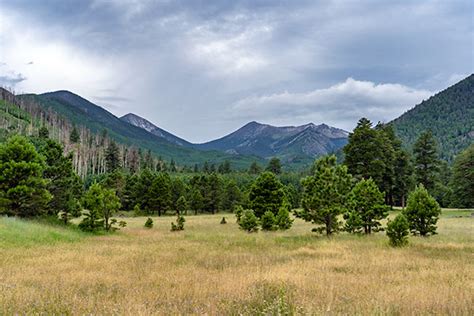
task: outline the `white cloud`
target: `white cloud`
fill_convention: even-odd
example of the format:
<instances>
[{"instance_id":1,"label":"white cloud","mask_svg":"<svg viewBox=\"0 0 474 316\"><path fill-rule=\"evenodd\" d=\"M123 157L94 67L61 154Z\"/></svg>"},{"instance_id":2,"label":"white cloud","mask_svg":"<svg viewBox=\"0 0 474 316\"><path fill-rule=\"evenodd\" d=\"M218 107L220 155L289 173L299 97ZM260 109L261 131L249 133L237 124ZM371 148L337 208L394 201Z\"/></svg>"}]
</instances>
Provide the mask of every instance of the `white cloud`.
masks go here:
<instances>
[{"instance_id":1,"label":"white cloud","mask_svg":"<svg viewBox=\"0 0 474 316\"><path fill-rule=\"evenodd\" d=\"M373 82L356 80L352 78L348 78L343 82L324 88L302 93L292 93L287 91L270 95L254 96L242 99L233 104L231 111L234 116L250 117L262 120L282 123L289 122L305 123L309 121L324 122L346 129L352 129L358 119L364 116L374 121L389 121L433 94L431 91L414 89L400 84L385 83L377 84Z\"/></svg>"}]
</instances>

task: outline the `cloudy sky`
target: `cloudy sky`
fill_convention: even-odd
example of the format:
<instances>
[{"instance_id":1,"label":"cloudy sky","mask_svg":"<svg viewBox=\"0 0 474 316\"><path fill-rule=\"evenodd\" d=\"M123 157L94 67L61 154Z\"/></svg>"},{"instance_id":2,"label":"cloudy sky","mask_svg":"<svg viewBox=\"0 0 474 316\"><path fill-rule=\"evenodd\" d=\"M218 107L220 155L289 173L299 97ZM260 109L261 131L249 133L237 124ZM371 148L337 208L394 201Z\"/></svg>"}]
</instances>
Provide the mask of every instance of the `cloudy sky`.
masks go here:
<instances>
[{"instance_id":1,"label":"cloudy sky","mask_svg":"<svg viewBox=\"0 0 474 316\"><path fill-rule=\"evenodd\" d=\"M474 72L474 49L473 4L472 0L404 1L328 1L251 1L94 0L0 0L0 85L13 88L17 92L44 92L58 90L70 90L119 115L132 112L145 117L159 126L191 141L200 142L219 137L252 120L277 125L297 125L310 122L327 124L348 130L352 129L360 117L365 116L374 121L389 121L421 101Z\"/></svg>"}]
</instances>

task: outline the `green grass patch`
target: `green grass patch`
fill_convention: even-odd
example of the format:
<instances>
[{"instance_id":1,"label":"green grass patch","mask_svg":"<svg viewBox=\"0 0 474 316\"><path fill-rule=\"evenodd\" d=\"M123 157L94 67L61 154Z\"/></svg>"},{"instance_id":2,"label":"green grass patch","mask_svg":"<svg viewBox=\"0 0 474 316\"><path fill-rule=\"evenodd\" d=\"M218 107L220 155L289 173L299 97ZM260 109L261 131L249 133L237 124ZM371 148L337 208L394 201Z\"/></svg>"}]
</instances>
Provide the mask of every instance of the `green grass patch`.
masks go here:
<instances>
[{"instance_id":1,"label":"green grass patch","mask_svg":"<svg viewBox=\"0 0 474 316\"><path fill-rule=\"evenodd\" d=\"M16 218L0 217L0 248L29 247L47 245L52 245L63 242L74 242L79 241L90 235L81 231L74 226L61 226L48 223L44 221L32 220L25 220Z\"/></svg>"}]
</instances>

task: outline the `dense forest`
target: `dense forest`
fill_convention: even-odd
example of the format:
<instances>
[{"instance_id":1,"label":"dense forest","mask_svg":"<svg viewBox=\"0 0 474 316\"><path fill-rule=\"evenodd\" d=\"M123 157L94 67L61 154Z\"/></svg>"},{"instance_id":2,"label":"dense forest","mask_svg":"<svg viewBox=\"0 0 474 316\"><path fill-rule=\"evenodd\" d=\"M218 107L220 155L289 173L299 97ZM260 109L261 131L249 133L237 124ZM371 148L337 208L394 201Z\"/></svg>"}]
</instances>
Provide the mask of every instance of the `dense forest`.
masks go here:
<instances>
[{"instance_id":1,"label":"dense forest","mask_svg":"<svg viewBox=\"0 0 474 316\"><path fill-rule=\"evenodd\" d=\"M438 144L440 158L449 162L452 162L457 154L474 142L474 75L470 75L469 77L429 98L393 121L392 124L397 134L402 140L406 148L410 148L421 133L427 130L431 131Z\"/></svg>"}]
</instances>

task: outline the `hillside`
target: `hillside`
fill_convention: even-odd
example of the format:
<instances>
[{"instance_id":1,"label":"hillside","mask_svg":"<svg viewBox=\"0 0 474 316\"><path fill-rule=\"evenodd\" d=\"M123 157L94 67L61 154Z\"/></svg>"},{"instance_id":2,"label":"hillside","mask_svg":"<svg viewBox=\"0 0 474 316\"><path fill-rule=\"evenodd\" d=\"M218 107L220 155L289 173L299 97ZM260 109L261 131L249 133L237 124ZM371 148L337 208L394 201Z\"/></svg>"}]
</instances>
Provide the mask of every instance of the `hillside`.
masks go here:
<instances>
[{"instance_id":1,"label":"hillside","mask_svg":"<svg viewBox=\"0 0 474 316\"><path fill-rule=\"evenodd\" d=\"M75 94L68 91L58 91L38 95L30 94L19 96L19 100L26 100L37 104L45 110L51 110L66 118L73 124L86 127L94 133L101 133L105 130L110 137L120 143L127 145L151 150L155 154L160 156L166 160L175 160L178 164L185 165L201 164L207 161L215 163L219 163L225 160L231 161L232 165L237 168L245 168L252 162L259 159L255 157L249 157L238 155L233 155L216 152L201 151L193 148L187 148L170 142L166 139L155 135L141 128L132 125L120 119L106 110Z\"/></svg>"},{"instance_id":2,"label":"hillside","mask_svg":"<svg viewBox=\"0 0 474 316\"><path fill-rule=\"evenodd\" d=\"M197 145L198 148L223 151L229 153L250 154L266 158L276 156L281 158L286 162L291 162L295 160L312 158L333 152L345 145L347 142L347 132L324 124L319 125L309 124L298 126L293 126L277 127L256 122L251 122L234 132L222 138L202 144Z\"/></svg>"},{"instance_id":3,"label":"hillside","mask_svg":"<svg viewBox=\"0 0 474 316\"><path fill-rule=\"evenodd\" d=\"M166 140L171 143L181 146L185 146L189 147L193 145L192 144L183 139L176 136L158 127L149 121L133 113L129 113L119 118L121 120L137 127L139 127L157 136Z\"/></svg>"},{"instance_id":4,"label":"hillside","mask_svg":"<svg viewBox=\"0 0 474 316\"><path fill-rule=\"evenodd\" d=\"M424 101L391 122L397 134L403 141L406 146L411 147L416 140L419 134L426 130L431 130L438 143L441 158L448 161L452 161L455 155L467 147L474 142L474 74L470 76Z\"/></svg>"}]
</instances>

